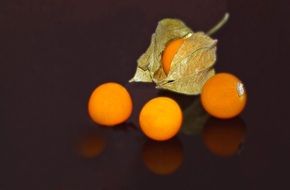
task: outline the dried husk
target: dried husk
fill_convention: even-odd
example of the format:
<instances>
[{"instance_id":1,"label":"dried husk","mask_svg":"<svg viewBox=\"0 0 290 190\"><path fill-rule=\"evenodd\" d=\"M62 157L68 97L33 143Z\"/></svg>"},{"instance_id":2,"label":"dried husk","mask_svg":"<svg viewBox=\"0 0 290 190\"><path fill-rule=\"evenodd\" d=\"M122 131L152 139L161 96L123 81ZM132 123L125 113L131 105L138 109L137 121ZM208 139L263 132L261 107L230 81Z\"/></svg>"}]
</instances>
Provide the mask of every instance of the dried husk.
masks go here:
<instances>
[{"instance_id":1,"label":"dried husk","mask_svg":"<svg viewBox=\"0 0 290 190\"><path fill-rule=\"evenodd\" d=\"M156 83L156 87L159 88L168 90L179 93L190 95L196 95L200 93L203 85L207 80L209 78L215 74L213 67L216 61L216 47L217 41L202 32L194 32L180 20L176 19L164 19L159 22L155 32L152 36L150 45L144 54L143 53L137 61L138 63L135 75L129 82L152 82ZM184 42L172 60L171 67L167 76L163 70L161 59L162 53L166 46L170 40L184 38Z\"/></svg>"}]
</instances>

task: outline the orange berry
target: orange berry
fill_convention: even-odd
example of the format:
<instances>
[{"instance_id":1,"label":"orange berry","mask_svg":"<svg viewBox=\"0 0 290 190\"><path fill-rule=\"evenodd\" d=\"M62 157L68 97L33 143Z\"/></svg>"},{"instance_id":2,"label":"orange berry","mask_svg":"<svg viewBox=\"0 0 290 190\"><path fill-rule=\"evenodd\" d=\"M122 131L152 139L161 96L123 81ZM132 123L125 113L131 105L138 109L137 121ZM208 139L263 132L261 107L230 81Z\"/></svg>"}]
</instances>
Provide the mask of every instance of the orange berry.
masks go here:
<instances>
[{"instance_id":1,"label":"orange berry","mask_svg":"<svg viewBox=\"0 0 290 190\"><path fill-rule=\"evenodd\" d=\"M143 146L142 150L142 154L143 160L147 168L154 173L160 175L169 175L173 173L182 165L183 159L183 150L181 142L177 139L172 139L172 140L161 142L151 141L147 141Z\"/></svg>"},{"instance_id":2,"label":"orange berry","mask_svg":"<svg viewBox=\"0 0 290 190\"><path fill-rule=\"evenodd\" d=\"M204 127L202 135L204 144L205 144L209 151L218 156L223 157L227 157L232 156L238 152L239 152L241 145L244 141L246 133L246 127L244 123L240 118L236 118L228 120L221 120L213 118L210 118L206 124L206 126Z\"/></svg>"},{"instance_id":3,"label":"orange berry","mask_svg":"<svg viewBox=\"0 0 290 190\"><path fill-rule=\"evenodd\" d=\"M139 121L142 132L148 137L154 140L162 141L167 140L171 138L177 134L181 127L182 121L182 112L179 106L173 99L166 97L158 97L151 100L145 104L140 113L139 117Z\"/></svg>"},{"instance_id":4,"label":"orange berry","mask_svg":"<svg viewBox=\"0 0 290 190\"><path fill-rule=\"evenodd\" d=\"M109 82L101 85L94 90L89 100L88 106L88 110L89 114L93 121L101 125L109 126L113 126L121 123L127 120L130 116L132 112L132 100L130 95L126 89L122 85L113 82Z\"/></svg>"},{"instance_id":5,"label":"orange berry","mask_svg":"<svg viewBox=\"0 0 290 190\"><path fill-rule=\"evenodd\" d=\"M201 94L201 101L204 108L209 114L217 118L226 119L234 117L241 113L245 106L247 97L244 87L242 83L238 78L231 74L227 73L220 73L212 77L207 81L203 87Z\"/></svg>"},{"instance_id":6,"label":"orange berry","mask_svg":"<svg viewBox=\"0 0 290 190\"><path fill-rule=\"evenodd\" d=\"M169 42L165 48L162 55L162 63L163 69L167 76L168 72L169 73L171 65L171 63L175 55L178 51L182 44L183 44L184 40L183 38L179 39L176 39Z\"/></svg>"}]
</instances>

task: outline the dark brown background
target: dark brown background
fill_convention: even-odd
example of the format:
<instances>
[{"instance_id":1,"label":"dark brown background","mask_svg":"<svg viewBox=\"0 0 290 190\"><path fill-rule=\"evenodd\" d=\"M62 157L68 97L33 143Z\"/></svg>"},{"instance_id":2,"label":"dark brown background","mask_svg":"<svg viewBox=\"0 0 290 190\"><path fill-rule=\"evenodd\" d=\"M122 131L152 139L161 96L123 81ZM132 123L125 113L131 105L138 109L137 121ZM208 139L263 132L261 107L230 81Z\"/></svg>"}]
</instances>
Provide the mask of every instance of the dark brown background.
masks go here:
<instances>
[{"instance_id":1,"label":"dark brown background","mask_svg":"<svg viewBox=\"0 0 290 190\"><path fill-rule=\"evenodd\" d=\"M1 132L0 183L1 190L20 189L52 190L133 189L289 189L290 132L289 125L289 63L290 31L289 16L290 4L288 0L215 0L141 1L125 0L121 1L75 0L0 0L0 111ZM170 175L158 176L147 169L142 159L143 144L148 140L139 132L137 118L142 105L148 100L160 94L153 86L142 84L133 85L126 83L134 73L138 56L147 48L149 41L158 21L165 17L176 17L183 20L195 30L207 30L219 20L226 11L232 15L225 28L213 36L219 40L217 70L234 73L244 81L249 95L249 99L246 109L241 116L247 128L246 139L241 153L225 159L215 156L206 149L200 135L188 135L180 133L177 139L183 153L183 162L176 172ZM105 129L92 123L88 117L86 109L88 97L95 86L108 81L116 81L125 85L129 90L134 100L134 112L129 122L114 129ZM84 159L76 152L75 143L83 134L100 134L107 144L101 155L92 159ZM179 103L185 106L198 98L175 96Z\"/></svg>"}]
</instances>

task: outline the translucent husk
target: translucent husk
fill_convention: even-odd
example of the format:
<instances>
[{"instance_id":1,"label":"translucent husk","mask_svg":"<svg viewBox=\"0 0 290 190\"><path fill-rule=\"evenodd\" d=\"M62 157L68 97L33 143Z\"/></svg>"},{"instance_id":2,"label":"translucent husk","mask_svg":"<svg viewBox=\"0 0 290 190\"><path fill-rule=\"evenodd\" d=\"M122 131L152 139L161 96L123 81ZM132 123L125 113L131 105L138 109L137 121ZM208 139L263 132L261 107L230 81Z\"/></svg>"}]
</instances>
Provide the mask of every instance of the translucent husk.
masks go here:
<instances>
[{"instance_id":1,"label":"translucent husk","mask_svg":"<svg viewBox=\"0 0 290 190\"><path fill-rule=\"evenodd\" d=\"M129 82L154 82L157 88L164 89L179 93L190 95L195 95L199 94L204 84L209 78L215 74L214 68L213 67L216 61L216 48L217 40L213 39L208 35L202 32L194 32L180 20L167 18L159 21L155 32L151 38L151 42L145 53L141 55L137 62L138 63L135 75ZM181 37L185 40L175 55L172 61L169 73L167 76L163 70L161 61L162 53L169 42L175 39L180 39ZM211 34L218 30L226 21L228 18L228 14L226 14L222 21L207 33Z\"/></svg>"}]
</instances>

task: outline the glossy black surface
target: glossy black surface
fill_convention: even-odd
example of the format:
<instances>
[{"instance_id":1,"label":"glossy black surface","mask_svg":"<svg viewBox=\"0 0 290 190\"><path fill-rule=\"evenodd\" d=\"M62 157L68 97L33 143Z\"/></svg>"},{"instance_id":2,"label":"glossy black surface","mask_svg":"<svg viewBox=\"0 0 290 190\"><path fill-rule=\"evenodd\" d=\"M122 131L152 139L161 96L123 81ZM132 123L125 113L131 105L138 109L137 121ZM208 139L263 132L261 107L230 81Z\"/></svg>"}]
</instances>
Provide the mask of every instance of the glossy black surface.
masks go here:
<instances>
[{"instance_id":1,"label":"glossy black surface","mask_svg":"<svg viewBox=\"0 0 290 190\"><path fill-rule=\"evenodd\" d=\"M5 190L34 189L38 190L153 189L276 189L289 189L290 132L289 125L289 59L290 35L289 15L290 5L289 1L253 0L195 0L189 1L181 0L173 2L165 1L139 1L127 0L121 1L73 0L0 0L0 111L1 131L0 188ZM240 117L229 121L220 121L204 116L197 97L182 96L156 90L152 84L130 84L126 81L133 76L136 66L136 60L146 49L158 21L165 17L176 17L182 19L193 29L206 31L220 19L226 11L232 15L226 26L213 37L218 39L218 60L216 66L218 72L226 71L236 74L245 84L249 97L247 107ZM90 93L97 85L109 81L116 81L126 86L132 95L134 102L134 112L128 122L114 128L104 128L92 123L87 114L87 103ZM185 120L182 130L178 136L170 141L162 143L153 142L144 137L138 128L138 114L145 101L160 95L166 95L175 98L184 110Z\"/></svg>"}]
</instances>

